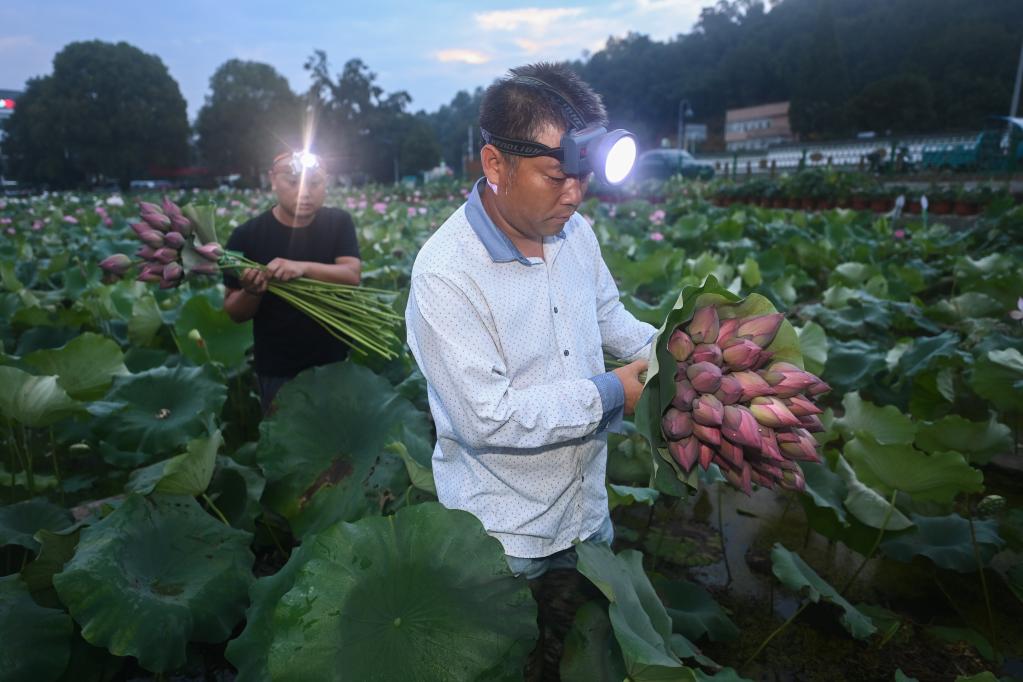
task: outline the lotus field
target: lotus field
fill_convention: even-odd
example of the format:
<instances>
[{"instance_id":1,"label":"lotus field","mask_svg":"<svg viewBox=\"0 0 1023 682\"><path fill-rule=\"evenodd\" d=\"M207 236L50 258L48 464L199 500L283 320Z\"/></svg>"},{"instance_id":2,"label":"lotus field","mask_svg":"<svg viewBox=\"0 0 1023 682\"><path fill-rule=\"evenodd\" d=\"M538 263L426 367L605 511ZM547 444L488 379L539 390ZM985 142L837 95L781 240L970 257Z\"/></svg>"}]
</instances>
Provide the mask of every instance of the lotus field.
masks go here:
<instances>
[{"instance_id":1,"label":"lotus field","mask_svg":"<svg viewBox=\"0 0 1023 682\"><path fill-rule=\"evenodd\" d=\"M993 680L1023 673L1023 453L1023 206L991 205L984 215L949 226L938 216L889 216L845 210L813 212L712 204L713 186L670 183L661 202L585 203L579 210L592 224L627 308L659 329L643 396L625 434L610 436L607 486L617 535L613 548L580 545L578 569L602 595L579 609L560 664L562 680ZM500 548L473 516L437 504L430 466L433 438L424 380L401 341L410 270L418 248L464 198L462 185L336 190L326 201L353 213L363 256L363 284L400 325L384 350L306 372L281 390L278 412L261 422L249 361L252 328L227 319L219 275L191 276L153 261L166 239L137 259L139 200L162 206L163 195L59 194L0 199L0 455L0 680L518 680L538 635L536 603L524 578L512 577ZM271 205L266 192L170 192L174 206L213 206L204 221L223 245L234 227ZM121 277L99 267L114 253L129 254Z\"/></svg>"}]
</instances>

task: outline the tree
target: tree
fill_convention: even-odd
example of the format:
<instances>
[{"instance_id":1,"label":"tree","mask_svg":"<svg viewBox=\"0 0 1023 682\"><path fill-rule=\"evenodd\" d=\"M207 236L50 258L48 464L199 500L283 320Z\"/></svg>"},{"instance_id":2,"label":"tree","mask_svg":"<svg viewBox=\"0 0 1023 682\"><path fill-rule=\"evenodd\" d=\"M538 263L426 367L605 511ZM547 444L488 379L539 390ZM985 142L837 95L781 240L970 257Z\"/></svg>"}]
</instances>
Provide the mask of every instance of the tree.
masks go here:
<instances>
[{"instance_id":1,"label":"tree","mask_svg":"<svg viewBox=\"0 0 1023 682\"><path fill-rule=\"evenodd\" d=\"M210 93L199 113L196 124L199 149L204 162L219 174L241 173L248 184L255 184L281 146L300 146L302 141L303 109L301 100L292 92L286 79L272 67L262 63L232 59L221 65L210 79Z\"/></svg>"},{"instance_id":2,"label":"tree","mask_svg":"<svg viewBox=\"0 0 1023 682\"><path fill-rule=\"evenodd\" d=\"M52 75L30 80L14 114L6 122L5 152L9 155L11 170L17 179L32 183L46 183L59 188L115 179L125 188L131 179L146 176L150 168L174 166L187 161L189 132L185 102L175 81L160 59L124 42L114 44L97 41L69 43L54 58Z\"/></svg>"}]
</instances>

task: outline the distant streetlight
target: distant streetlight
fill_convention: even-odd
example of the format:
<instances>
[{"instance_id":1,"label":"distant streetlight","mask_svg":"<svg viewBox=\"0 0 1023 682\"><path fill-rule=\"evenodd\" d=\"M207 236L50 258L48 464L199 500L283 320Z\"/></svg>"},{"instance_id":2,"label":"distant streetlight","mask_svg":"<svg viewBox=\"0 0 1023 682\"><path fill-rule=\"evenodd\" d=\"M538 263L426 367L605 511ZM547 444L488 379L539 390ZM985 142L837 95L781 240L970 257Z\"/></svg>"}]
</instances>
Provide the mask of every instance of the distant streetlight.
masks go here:
<instances>
[{"instance_id":1,"label":"distant streetlight","mask_svg":"<svg viewBox=\"0 0 1023 682\"><path fill-rule=\"evenodd\" d=\"M687 99L683 99L679 101L678 120L678 141L679 149L685 149L685 138L686 118L692 117L694 113Z\"/></svg>"}]
</instances>

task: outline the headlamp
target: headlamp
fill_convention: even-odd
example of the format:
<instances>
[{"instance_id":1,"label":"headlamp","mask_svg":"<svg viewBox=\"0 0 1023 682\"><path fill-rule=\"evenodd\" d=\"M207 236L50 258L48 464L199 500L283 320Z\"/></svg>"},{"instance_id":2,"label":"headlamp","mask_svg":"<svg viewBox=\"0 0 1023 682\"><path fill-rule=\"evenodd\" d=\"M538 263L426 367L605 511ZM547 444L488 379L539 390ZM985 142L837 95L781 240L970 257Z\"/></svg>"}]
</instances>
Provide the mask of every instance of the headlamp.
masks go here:
<instances>
[{"instance_id":1,"label":"headlamp","mask_svg":"<svg viewBox=\"0 0 1023 682\"><path fill-rule=\"evenodd\" d=\"M555 103L560 107L569 125L568 129L562 136L559 147L553 148L536 142L502 137L481 128L481 135L484 142L492 145L503 152L522 157L550 156L561 162L563 171L569 175L583 177L593 173L605 184L620 184L629 174L635 162L637 151L636 139L632 133L622 129L608 131L604 126L587 126L582 116L563 94L543 81L532 77L517 76L511 82L539 88Z\"/></svg>"},{"instance_id":2,"label":"headlamp","mask_svg":"<svg viewBox=\"0 0 1023 682\"><path fill-rule=\"evenodd\" d=\"M281 155L276 162L285 161L290 172L294 175L300 175L305 172L312 170L316 170L321 168L321 162L319 156L306 150Z\"/></svg>"}]
</instances>

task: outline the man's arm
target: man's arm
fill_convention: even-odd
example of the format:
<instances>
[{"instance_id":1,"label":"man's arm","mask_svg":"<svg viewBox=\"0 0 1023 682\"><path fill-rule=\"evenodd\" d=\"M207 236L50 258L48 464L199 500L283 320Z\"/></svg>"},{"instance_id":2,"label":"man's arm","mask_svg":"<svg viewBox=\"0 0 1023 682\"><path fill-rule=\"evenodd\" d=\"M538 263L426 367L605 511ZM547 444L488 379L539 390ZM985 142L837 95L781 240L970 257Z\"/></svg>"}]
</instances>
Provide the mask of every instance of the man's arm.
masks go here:
<instances>
[{"instance_id":1,"label":"man's arm","mask_svg":"<svg viewBox=\"0 0 1023 682\"><path fill-rule=\"evenodd\" d=\"M335 259L333 264L293 260L282 258L276 258L267 263L267 272L272 279L283 281L304 277L324 282L341 284L358 285L361 280L361 259L350 256L343 256Z\"/></svg>"},{"instance_id":2,"label":"man's arm","mask_svg":"<svg viewBox=\"0 0 1023 682\"><path fill-rule=\"evenodd\" d=\"M636 319L621 303L617 286L604 260L594 237L597 280L596 284L597 296L597 316L603 348L616 358L632 361L649 358L649 345L657 330L649 324Z\"/></svg>"},{"instance_id":3,"label":"man's arm","mask_svg":"<svg viewBox=\"0 0 1023 682\"><path fill-rule=\"evenodd\" d=\"M238 281L241 286L241 289L228 288L224 303L224 310L235 323L243 323L253 318L258 311L260 303L268 285L269 279L265 272L255 269L245 269Z\"/></svg>"}]
</instances>

